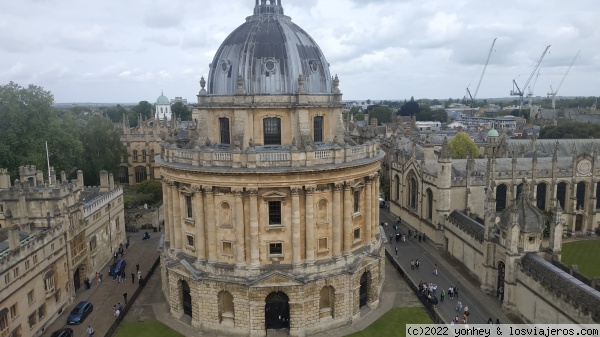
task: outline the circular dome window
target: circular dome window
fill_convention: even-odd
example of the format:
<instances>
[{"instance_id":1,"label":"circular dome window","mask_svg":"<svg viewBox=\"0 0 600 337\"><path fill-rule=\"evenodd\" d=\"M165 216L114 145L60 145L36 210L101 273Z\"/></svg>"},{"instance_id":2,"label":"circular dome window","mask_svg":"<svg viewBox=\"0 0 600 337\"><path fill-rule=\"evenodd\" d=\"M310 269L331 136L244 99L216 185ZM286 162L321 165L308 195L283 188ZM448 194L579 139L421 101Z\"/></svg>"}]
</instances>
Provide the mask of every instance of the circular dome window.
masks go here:
<instances>
[{"instance_id":1,"label":"circular dome window","mask_svg":"<svg viewBox=\"0 0 600 337\"><path fill-rule=\"evenodd\" d=\"M311 71L317 73L319 69L319 65L317 61L310 61L310 63L309 63Z\"/></svg>"},{"instance_id":2,"label":"circular dome window","mask_svg":"<svg viewBox=\"0 0 600 337\"><path fill-rule=\"evenodd\" d=\"M272 60L267 60L265 63L265 69L269 72L274 72L276 68L276 61Z\"/></svg>"},{"instance_id":3,"label":"circular dome window","mask_svg":"<svg viewBox=\"0 0 600 337\"><path fill-rule=\"evenodd\" d=\"M228 61L224 60L220 63L221 70L223 73L227 73L229 71L230 65Z\"/></svg>"}]
</instances>

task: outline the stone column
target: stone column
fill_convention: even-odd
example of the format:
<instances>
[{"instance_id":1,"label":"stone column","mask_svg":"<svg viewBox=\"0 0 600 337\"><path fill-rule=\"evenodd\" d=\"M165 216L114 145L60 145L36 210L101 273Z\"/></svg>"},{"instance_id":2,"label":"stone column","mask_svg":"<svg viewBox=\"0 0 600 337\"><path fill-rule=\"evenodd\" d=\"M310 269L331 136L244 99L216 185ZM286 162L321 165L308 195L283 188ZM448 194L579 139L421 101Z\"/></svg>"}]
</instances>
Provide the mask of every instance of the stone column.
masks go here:
<instances>
[{"instance_id":1,"label":"stone column","mask_svg":"<svg viewBox=\"0 0 600 337\"><path fill-rule=\"evenodd\" d=\"M379 174L375 173L373 176L373 181L372 186L373 190L372 195L372 226L373 230L372 231L372 235L375 236L379 231L380 214L379 207L379 184L380 186L379 178Z\"/></svg>"},{"instance_id":2,"label":"stone column","mask_svg":"<svg viewBox=\"0 0 600 337\"><path fill-rule=\"evenodd\" d=\"M244 219L243 201L242 199L243 193L243 189L235 189L233 190L235 197L235 219L236 253L236 266L241 267L245 267L245 260Z\"/></svg>"},{"instance_id":3,"label":"stone column","mask_svg":"<svg viewBox=\"0 0 600 337\"><path fill-rule=\"evenodd\" d=\"M367 177L365 185L365 200L363 204L365 209L364 214L364 222L365 234L364 236L366 244L372 240L372 209L373 205L372 200L372 177Z\"/></svg>"},{"instance_id":4,"label":"stone column","mask_svg":"<svg viewBox=\"0 0 600 337\"><path fill-rule=\"evenodd\" d=\"M205 228L204 209L204 205L202 191L201 187L197 185L193 185L192 190L194 191L193 202L194 217L196 234L196 254L198 262L206 262L206 247Z\"/></svg>"},{"instance_id":5,"label":"stone column","mask_svg":"<svg viewBox=\"0 0 600 337\"><path fill-rule=\"evenodd\" d=\"M351 187L349 183L344 183L343 209L343 254L347 256L350 252L352 247L352 235L353 237L352 228L353 202L352 195L352 191Z\"/></svg>"},{"instance_id":6,"label":"stone column","mask_svg":"<svg viewBox=\"0 0 600 337\"><path fill-rule=\"evenodd\" d=\"M292 206L291 213L292 241L292 261L293 265L297 267L301 265L301 244L300 237L301 239L300 222L300 202L299 197L300 187L294 186L291 189Z\"/></svg>"},{"instance_id":7,"label":"stone column","mask_svg":"<svg viewBox=\"0 0 600 337\"><path fill-rule=\"evenodd\" d=\"M342 241L341 232L341 219L342 215L341 208L341 192L342 184L338 183L334 183L333 188L333 219L333 257L338 259L341 255L341 245Z\"/></svg>"},{"instance_id":8,"label":"stone column","mask_svg":"<svg viewBox=\"0 0 600 337\"><path fill-rule=\"evenodd\" d=\"M258 189L251 189L247 190L249 194L250 212L250 268L259 268L260 263L259 250L259 236L258 213L258 202L257 198L258 194Z\"/></svg>"},{"instance_id":9,"label":"stone column","mask_svg":"<svg viewBox=\"0 0 600 337\"><path fill-rule=\"evenodd\" d=\"M216 263L217 259L216 238L216 225L215 221L214 198L213 190L212 186L203 186L205 197L205 223L207 238L208 263Z\"/></svg>"},{"instance_id":10,"label":"stone column","mask_svg":"<svg viewBox=\"0 0 600 337\"><path fill-rule=\"evenodd\" d=\"M170 214L168 209L169 193L169 186L167 181L164 177L162 180L163 203L164 225L164 231L165 241L170 242L170 238L169 235L171 231L169 229L170 223L168 218L168 214Z\"/></svg>"},{"instance_id":11,"label":"stone column","mask_svg":"<svg viewBox=\"0 0 600 337\"><path fill-rule=\"evenodd\" d=\"M175 184L170 179L167 183L167 196L165 213L165 217L168 221L169 227L167 239L170 241L170 248L174 248L174 222L173 199L173 185Z\"/></svg>"},{"instance_id":12,"label":"stone column","mask_svg":"<svg viewBox=\"0 0 600 337\"><path fill-rule=\"evenodd\" d=\"M315 186L305 186L305 215L306 237L305 247L306 249L306 261L307 265L311 265L314 263L315 253L315 237L314 232L315 228L314 207L314 198Z\"/></svg>"},{"instance_id":13,"label":"stone column","mask_svg":"<svg viewBox=\"0 0 600 337\"><path fill-rule=\"evenodd\" d=\"M181 235L182 237L182 228L181 224L182 220L181 213L181 196L176 184L174 183L171 190L172 192L173 207L174 237L174 249L182 249Z\"/></svg>"}]
</instances>

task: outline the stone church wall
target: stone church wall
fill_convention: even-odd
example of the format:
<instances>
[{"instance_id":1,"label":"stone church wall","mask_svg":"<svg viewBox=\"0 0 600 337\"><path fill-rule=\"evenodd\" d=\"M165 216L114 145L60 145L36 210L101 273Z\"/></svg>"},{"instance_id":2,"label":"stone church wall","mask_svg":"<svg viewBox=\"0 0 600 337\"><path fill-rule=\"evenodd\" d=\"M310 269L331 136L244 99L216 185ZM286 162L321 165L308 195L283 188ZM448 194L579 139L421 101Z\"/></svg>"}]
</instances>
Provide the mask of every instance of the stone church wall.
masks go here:
<instances>
[{"instance_id":1,"label":"stone church wall","mask_svg":"<svg viewBox=\"0 0 600 337\"><path fill-rule=\"evenodd\" d=\"M524 321L529 322L534 322L538 324L572 324L576 323L564 310L572 312L572 308L568 305L560 298L556 296L550 291L537 282L529 276L520 272L518 274L516 290L516 301L515 310L519 312ZM563 305L555 305L561 303Z\"/></svg>"},{"instance_id":2,"label":"stone church wall","mask_svg":"<svg viewBox=\"0 0 600 337\"><path fill-rule=\"evenodd\" d=\"M462 262L469 272L479 277L483 274L483 252L481 243L456 227L448 223L444 234L447 241L447 252L452 256Z\"/></svg>"}]
</instances>

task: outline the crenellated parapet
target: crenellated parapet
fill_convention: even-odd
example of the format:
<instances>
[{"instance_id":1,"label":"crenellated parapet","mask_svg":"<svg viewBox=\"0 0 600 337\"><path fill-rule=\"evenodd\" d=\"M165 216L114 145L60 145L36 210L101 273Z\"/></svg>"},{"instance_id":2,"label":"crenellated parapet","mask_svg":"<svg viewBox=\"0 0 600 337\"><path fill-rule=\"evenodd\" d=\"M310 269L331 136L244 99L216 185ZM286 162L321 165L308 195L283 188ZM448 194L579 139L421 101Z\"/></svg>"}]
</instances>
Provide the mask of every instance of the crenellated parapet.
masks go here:
<instances>
[{"instance_id":1,"label":"crenellated parapet","mask_svg":"<svg viewBox=\"0 0 600 337\"><path fill-rule=\"evenodd\" d=\"M0 252L0 274L25 258L42 249L50 247L49 244L57 239L58 239L64 236L63 223L60 222L49 228L33 233L21 240L17 249L12 250L8 249ZM65 249L57 245L56 244L55 249Z\"/></svg>"},{"instance_id":2,"label":"crenellated parapet","mask_svg":"<svg viewBox=\"0 0 600 337\"><path fill-rule=\"evenodd\" d=\"M112 191L102 194L96 198L93 199L84 204L84 217L88 217L104 207L117 198L123 195L123 189L120 185Z\"/></svg>"}]
</instances>

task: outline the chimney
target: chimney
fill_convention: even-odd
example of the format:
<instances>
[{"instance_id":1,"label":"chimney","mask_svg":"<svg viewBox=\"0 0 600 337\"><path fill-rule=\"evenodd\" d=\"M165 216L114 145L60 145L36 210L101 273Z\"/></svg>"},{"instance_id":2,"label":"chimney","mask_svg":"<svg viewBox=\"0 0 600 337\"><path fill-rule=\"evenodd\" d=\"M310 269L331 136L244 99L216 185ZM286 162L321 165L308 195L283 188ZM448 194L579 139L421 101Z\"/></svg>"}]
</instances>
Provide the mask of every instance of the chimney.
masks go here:
<instances>
[{"instance_id":1,"label":"chimney","mask_svg":"<svg viewBox=\"0 0 600 337\"><path fill-rule=\"evenodd\" d=\"M81 187L85 187L84 183L84 179L82 170L78 170L77 173L77 177L78 185Z\"/></svg>"},{"instance_id":2,"label":"chimney","mask_svg":"<svg viewBox=\"0 0 600 337\"><path fill-rule=\"evenodd\" d=\"M10 251L14 251L19 249L20 245L19 228L20 227L16 225L10 229L8 233L9 249Z\"/></svg>"},{"instance_id":3,"label":"chimney","mask_svg":"<svg viewBox=\"0 0 600 337\"><path fill-rule=\"evenodd\" d=\"M113 191L114 189L114 180L113 173L109 173L108 177L109 191Z\"/></svg>"},{"instance_id":4,"label":"chimney","mask_svg":"<svg viewBox=\"0 0 600 337\"><path fill-rule=\"evenodd\" d=\"M108 172L104 170L100 171L100 192L108 192L109 190L109 183Z\"/></svg>"},{"instance_id":5,"label":"chimney","mask_svg":"<svg viewBox=\"0 0 600 337\"><path fill-rule=\"evenodd\" d=\"M49 176L50 174L50 178L52 181L48 183L50 184L48 185L52 186L57 185L56 182L56 172L54 168L55 167L50 167L50 171Z\"/></svg>"},{"instance_id":6,"label":"chimney","mask_svg":"<svg viewBox=\"0 0 600 337\"><path fill-rule=\"evenodd\" d=\"M42 170L37 170L36 173L36 186L40 186L43 185L44 181L43 172Z\"/></svg>"},{"instance_id":7,"label":"chimney","mask_svg":"<svg viewBox=\"0 0 600 337\"><path fill-rule=\"evenodd\" d=\"M65 171L61 171L61 183L67 183L67 179Z\"/></svg>"}]
</instances>

